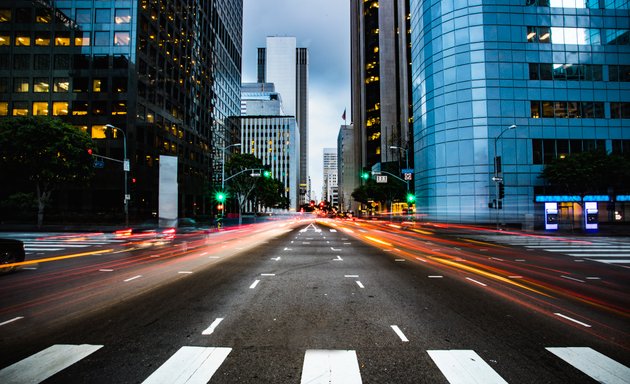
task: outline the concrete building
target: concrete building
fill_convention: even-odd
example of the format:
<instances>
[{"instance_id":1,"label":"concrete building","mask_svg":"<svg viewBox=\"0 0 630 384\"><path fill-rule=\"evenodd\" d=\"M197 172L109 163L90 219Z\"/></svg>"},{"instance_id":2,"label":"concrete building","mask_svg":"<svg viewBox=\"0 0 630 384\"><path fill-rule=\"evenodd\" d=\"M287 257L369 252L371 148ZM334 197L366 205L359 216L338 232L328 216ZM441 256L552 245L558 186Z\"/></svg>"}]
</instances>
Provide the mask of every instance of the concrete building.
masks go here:
<instances>
[{"instance_id":1,"label":"concrete building","mask_svg":"<svg viewBox=\"0 0 630 384\"><path fill-rule=\"evenodd\" d=\"M308 170L308 75L309 62L308 49L297 47L296 37L266 37L266 48L258 48L258 83L275 83L276 91L282 95L285 114L295 116L299 129L301 141L300 154L300 195L301 203L304 203L307 190Z\"/></svg>"},{"instance_id":2,"label":"concrete building","mask_svg":"<svg viewBox=\"0 0 630 384\"><path fill-rule=\"evenodd\" d=\"M338 206L338 173L337 148L323 148L323 177L322 200L330 202L332 206Z\"/></svg>"},{"instance_id":3,"label":"concrete building","mask_svg":"<svg viewBox=\"0 0 630 384\"><path fill-rule=\"evenodd\" d=\"M275 87L273 83L243 83L241 86L241 116L252 115L277 116L285 115L281 94L275 91Z\"/></svg>"},{"instance_id":4,"label":"concrete building","mask_svg":"<svg viewBox=\"0 0 630 384\"><path fill-rule=\"evenodd\" d=\"M337 146L338 182L339 208L343 211L358 211L358 204L352 200L352 193L359 185L357 175L361 171L357 168L358 160L357 152L354 150L355 146L355 131L353 125L341 125L338 136Z\"/></svg>"},{"instance_id":5,"label":"concrete building","mask_svg":"<svg viewBox=\"0 0 630 384\"><path fill-rule=\"evenodd\" d=\"M269 166L273 177L283 182L285 187L286 196L290 201L289 208L293 211L299 211L299 160L300 136L294 116L241 116L241 152L251 154L262 160L263 164Z\"/></svg>"},{"instance_id":6,"label":"concrete building","mask_svg":"<svg viewBox=\"0 0 630 384\"><path fill-rule=\"evenodd\" d=\"M158 183L159 155L178 156L179 216L209 215L213 212L205 191L208 180L220 184L221 148L238 139L238 125L229 117L239 116L243 0L188 1L184 7L180 0L144 1L16 0L0 3L0 116L43 115L58 117L90 133L101 155L122 160L123 142L121 132L107 128L109 123L125 133L131 166L130 178L137 180L131 188L130 212L132 219L144 220L155 215L158 207ZM115 162L105 162L102 169L97 169L89 191L75 190L71 185L56 194L53 208L62 211L76 210L95 213L118 212L123 196L121 168Z\"/></svg>"},{"instance_id":7,"label":"concrete building","mask_svg":"<svg viewBox=\"0 0 630 384\"><path fill-rule=\"evenodd\" d=\"M542 0L464 1L416 1L411 2L411 27L412 39L415 170L415 188L418 213L427 214L430 220L481 223L499 221L509 223L543 222L543 204L534 202L536 196L544 192L538 175L550 160L567 154L598 148L620 153L630 152L630 12L628 2L580 1L566 2ZM579 203L560 201L561 220L578 220L581 213ZM498 173L502 178L505 193L500 210L492 208L499 186L492 178ZM607 216L608 203L600 203L600 220ZM501 173L494 165L495 156L501 156Z\"/></svg>"}]
</instances>

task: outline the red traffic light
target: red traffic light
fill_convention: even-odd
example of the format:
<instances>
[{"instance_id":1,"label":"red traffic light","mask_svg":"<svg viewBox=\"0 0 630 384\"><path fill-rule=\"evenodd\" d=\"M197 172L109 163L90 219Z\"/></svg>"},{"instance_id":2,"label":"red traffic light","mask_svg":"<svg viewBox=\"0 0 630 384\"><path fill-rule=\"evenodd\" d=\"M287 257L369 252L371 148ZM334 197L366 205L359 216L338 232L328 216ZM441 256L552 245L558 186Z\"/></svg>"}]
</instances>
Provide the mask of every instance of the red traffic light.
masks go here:
<instances>
[{"instance_id":1,"label":"red traffic light","mask_svg":"<svg viewBox=\"0 0 630 384\"><path fill-rule=\"evenodd\" d=\"M132 183L136 183L137 179L136 181L136 178L133 178L131 179Z\"/></svg>"},{"instance_id":2,"label":"red traffic light","mask_svg":"<svg viewBox=\"0 0 630 384\"><path fill-rule=\"evenodd\" d=\"M88 148L87 151L88 154L91 155L93 154L93 150L90 148Z\"/></svg>"}]
</instances>

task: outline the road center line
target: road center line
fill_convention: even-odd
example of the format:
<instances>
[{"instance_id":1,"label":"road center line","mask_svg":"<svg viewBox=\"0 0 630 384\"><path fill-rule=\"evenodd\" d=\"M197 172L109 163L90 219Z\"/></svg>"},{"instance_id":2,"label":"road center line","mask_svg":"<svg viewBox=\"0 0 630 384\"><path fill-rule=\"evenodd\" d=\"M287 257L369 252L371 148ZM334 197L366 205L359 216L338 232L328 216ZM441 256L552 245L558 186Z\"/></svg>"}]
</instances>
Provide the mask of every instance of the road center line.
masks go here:
<instances>
[{"instance_id":1,"label":"road center line","mask_svg":"<svg viewBox=\"0 0 630 384\"><path fill-rule=\"evenodd\" d=\"M344 277L349 278L357 278L360 276L358 275L344 275Z\"/></svg>"},{"instance_id":2,"label":"road center line","mask_svg":"<svg viewBox=\"0 0 630 384\"><path fill-rule=\"evenodd\" d=\"M257 286L260 281L261 280L255 280L253 284L248 288L253 289Z\"/></svg>"},{"instance_id":3,"label":"road center line","mask_svg":"<svg viewBox=\"0 0 630 384\"><path fill-rule=\"evenodd\" d=\"M439 275L429 275L428 278L436 279L439 278L443 278L443 276Z\"/></svg>"},{"instance_id":4,"label":"road center line","mask_svg":"<svg viewBox=\"0 0 630 384\"><path fill-rule=\"evenodd\" d=\"M485 287L486 286L488 285L486 284L485 284L474 279L467 277L466 278L466 279L471 281L477 284Z\"/></svg>"},{"instance_id":5,"label":"road center line","mask_svg":"<svg viewBox=\"0 0 630 384\"><path fill-rule=\"evenodd\" d=\"M123 281L125 282L129 282L131 281L142 277L142 275L136 275L136 276L129 278Z\"/></svg>"},{"instance_id":6,"label":"road center line","mask_svg":"<svg viewBox=\"0 0 630 384\"><path fill-rule=\"evenodd\" d=\"M395 259L395 262L404 262L407 260L403 259Z\"/></svg>"},{"instance_id":7,"label":"road center line","mask_svg":"<svg viewBox=\"0 0 630 384\"><path fill-rule=\"evenodd\" d=\"M275 274L271 273L261 273L261 276L276 276Z\"/></svg>"},{"instance_id":8,"label":"road center line","mask_svg":"<svg viewBox=\"0 0 630 384\"><path fill-rule=\"evenodd\" d=\"M99 269L100 272L112 272L115 270L111 269Z\"/></svg>"},{"instance_id":9,"label":"road center line","mask_svg":"<svg viewBox=\"0 0 630 384\"><path fill-rule=\"evenodd\" d=\"M585 327L591 327L591 325L587 324L572 318L567 316L560 313L553 313L557 316L561 317L565 319L576 323Z\"/></svg>"},{"instance_id":10,"label":"road center line","mask_svg":"<svg viewBox=\"0 0 630 384\"><path fill-rule=\"evenodd\" d=\"M214 320L214 321L209 327L202 332L202 335L209 335L213 333L216 328L224 319L225 318L218 318Z\"/></svg>"},{"instance_id":11,"label":"road center line","mask_svg":"<svg viewBox=\"0 0 630 384\"><path fill-rule=\"evenodd\" d=\"M3 326L16 321L20 320L24 318L23 316L19 316L9 320L5 321L1 323L0 322L0 326Z\"/></svg>"},{"instance_id":12,"label":"road center line","mask_svg":"<svg viewBox=\"0 0 630 384\"><path fill-rule=\"evenodd\" d=\"M391 327L394 331L399 337L403 342L409 342L409 340L407 338L397 325L391 325Z\"/></svg>"},{"instance_id":13,"label":"road center line","mask_svg":"<svg viewBox=\"0 0 630 384\"><path fill-rule=\"evenodd\" d=\"M570 277L570 276L561 275L562 278L578 282L584 283L586 281L578 279Z\"/></svg>"},{"instance_id":14,"label":"road center line","mask_svg":"<svg viewBox=\"0 0 630 384\"><path fill-rule=\"evenodd\" d=\"M356 282L358 286L362 289L365 288L363 284L359 281L357 280Z\"/></svg>"},{"instance_id":15,"label":"road center line","mask_svg":"<svg viewBox=\"0 0 630 384\"><path fill-rule=\"evenodd\" d=\"M191 274L194 272L190 271L179 271L178 274Z\"/></svg>"},{"instance_id":16,"label":"road center line","mask_svg":"<svg viewBox=\"0 0 630 384\"><path fill-rule=\"evenodd\" d=\"M522 279L523 277L524 276L516 275L514 276L508 276L508 278L513 279Z\"/></svg>"},{"instance_id":17,"label":"road center line","mask_svg":"<svg viewBox=\"0 0 630 384\"><path fill-rule=\"evenodd\" d=\"M587 280L601 280L601 278L599 277L586 277Z\"/></svg>"}]
</instances>

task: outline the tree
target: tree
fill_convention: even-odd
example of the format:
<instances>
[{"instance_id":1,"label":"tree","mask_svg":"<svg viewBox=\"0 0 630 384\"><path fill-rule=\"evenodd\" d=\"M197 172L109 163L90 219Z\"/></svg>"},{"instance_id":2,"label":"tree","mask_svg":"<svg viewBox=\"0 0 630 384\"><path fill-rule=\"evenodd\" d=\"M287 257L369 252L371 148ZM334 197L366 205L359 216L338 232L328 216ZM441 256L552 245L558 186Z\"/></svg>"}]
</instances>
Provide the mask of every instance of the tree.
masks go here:
<instances>
[{"instance_id":1,"label":"tree","mask_svg":"<svg viewBox=\"0 0 630 384\"><path fill-rule=\"evenodd\" d=\"M578 195L582 198L587 195L621 193L629 191L630 175L630 158L615 154L608 154L602 150L571 154L563 158L556 158L544 168L539 177L543 179L552 193Z\"/></svg>"},{"instance_id":2,"label":"tree","mask_svg":"<svg viewBox=\"0 0 630 384\"><path fill-rule=\"evenodd\" d=\"M35 189L38 212L37 221L38 228L43 224L44 211L51 198L51 193L62 184L70 182L75 183L87 181L92 175L93 171L92 166L93 162L92 157L88 152L93 146L90 136L86 133L60 120L42 116L6 118L0 120L0 147L2 151L0 158L0 174L3 180L25 181Z\"/></svg>"}]
</instances>

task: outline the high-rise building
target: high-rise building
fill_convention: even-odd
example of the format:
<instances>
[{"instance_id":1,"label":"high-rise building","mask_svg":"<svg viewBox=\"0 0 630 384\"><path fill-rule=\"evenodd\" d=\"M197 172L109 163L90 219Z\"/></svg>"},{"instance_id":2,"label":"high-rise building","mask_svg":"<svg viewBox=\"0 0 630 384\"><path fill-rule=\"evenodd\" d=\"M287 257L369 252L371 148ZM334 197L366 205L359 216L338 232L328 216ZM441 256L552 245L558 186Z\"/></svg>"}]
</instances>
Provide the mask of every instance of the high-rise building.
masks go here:
<instances>
[{"instance_id":1,"label":"high-rise building","mask_svg":"<svg viewBox=\"0 0 630 384\"><path fill-rule=\"evenodd\" d=\"M463 2L411 1L413 80L414 126L416 210L434 220L465 222L543 223L544 203L535 203L535 197L543 191L543 182L539 176L545 165L556 157L597 148L619 153L630 153L630 12L628 2L596 1L512 0ZM582 215L579 203L559 201L561 213L571 220ZM600 219L605 219L609 203L600 203ZM495 163L495 157L501 157L501 169Z\"/></svg>"},{"instance_id":2,"label":"high-rise building","mask_svg":"<svg viewBox=\"0 0 630 384\"><path fill-rule=\"evenodd\" d=\"M390 163L403 164L406 159L401 159L405 152L391 149L391 146L411 149L412 119L410 69L410 47L409 0L393 0L389 1L351 1L351 43L352 123L355 130L357 150L360 155L359 167L370 168L381 163ZM358 172L354 177L359 178Z\"/></svg>"},{"instance_id":3,"label":"high-rise building","mask_svg":"<svg viewBox=\"0 0 630 384\"><path fill-rule=\"evenodd\" d=\"M322 200L329 201L332 206L338 206L338 171L337 148L323 148L323 179Z\"/></svg>"},{"instance_id":4,"label":"high-rise building","mask_svg":"<svg viewBox=\"0 0 630 384\"><path fill-rule=\"evenodd\" d=\"M285 115L283 108L282 98L279 93L275 91L275 87L273 83L243 83L241 86L241 115L271 115L280 116Z\"/></svg>"},{"instance_id":5,"label":"high-rise building","mask_svg":"<svg viewBox=\"0 0 630 384\"><path fill-rule=\"evenodd\" d=\"M300 204L304 204L307 189L308 169L308 77L309 60L307 48L298 48L295 37L266 37L266 48L258 48L258 83L274 83L277 91L282 97L285 112L289 115L295 116L300 131Z\"/></svg>"},{"instance_id":6,"label":"high-rise building","mask_svg":"<svg viewBox=\"0 0 630 384\"><path fill-rule=\"evenodd\" d=\"M352 192L359 186L356 175L361 171L357 167L357 154L354 149L355 143L355 132L352 125L342 125L339 131L337 144L338 170L338 192L339 208L343 211L358 211L357 203L352 200Z\"/></svg>"},{"instance_id":7,"label":"high-rise building","mask_svg":"<svg viewBox=\"0 0 630 384\"><path fill-rule=\"evenodd\" d=\"M241 152L251 154L262 160L263 164L269 167L273 178L282 181L285 187L286 196L289 200L289 208L293 211L298 211L300 206L299 199L299 159L300 139L295 118L291 116L258 116L248 115L241 117Z\"/></svg>"},{"instance_id":8,"label":"high-rise building","mask_svg":"<svg viewBox=\"0 0 630 384\"><path fill-rule=\"evenodd\" d=\"M159 155L178 156L179 216L187 216L212 213L206 194L209 180L220 183L221 149L239 138L238 125L230 117L239 115L243 0L218 0L214 2L170 0L155 1L141 0L95 1L67 0L16 0L0 4L0 116L45 115L59 117L92 135L100 155L122 160L124 136L131 165L130 175L135 182L131 187L130 213L133 218L142 219L157 215ZM56 208L65 210L80 209L96 212L113 212L122 202L122 172L118 163L105 161L103 169L96 169L90 191L72 191L72 185L55 197Z\"/></svg>"}]
</instances>

